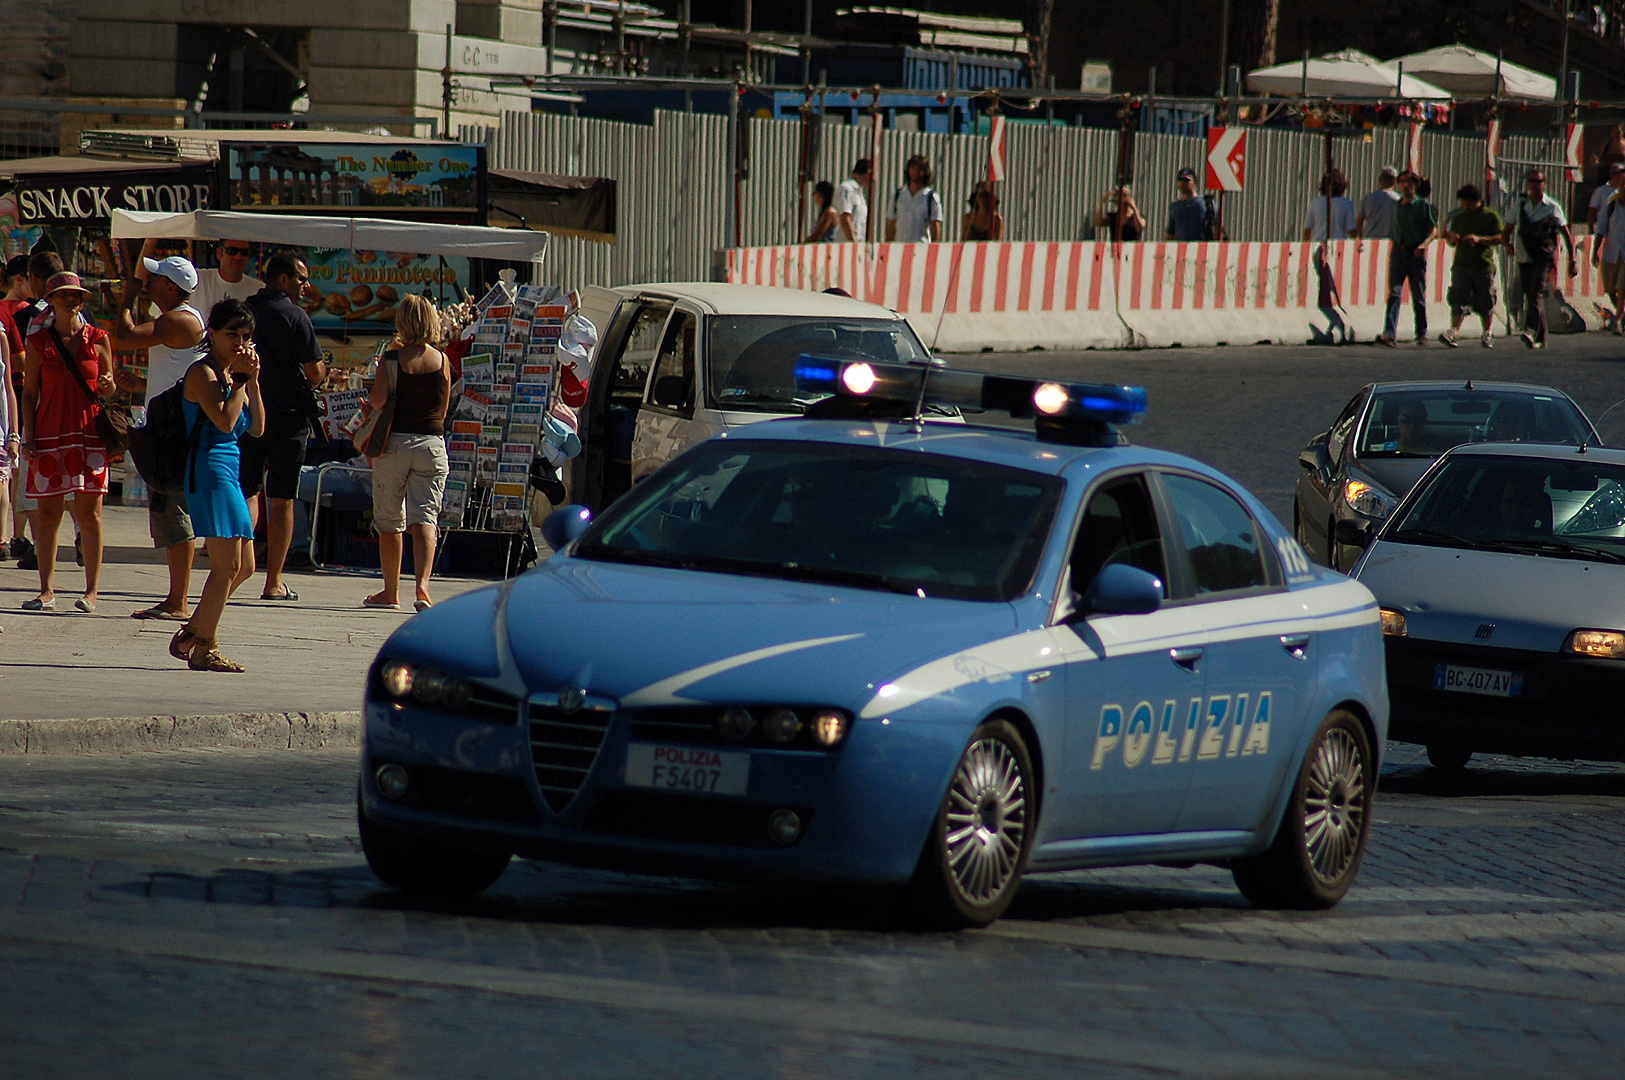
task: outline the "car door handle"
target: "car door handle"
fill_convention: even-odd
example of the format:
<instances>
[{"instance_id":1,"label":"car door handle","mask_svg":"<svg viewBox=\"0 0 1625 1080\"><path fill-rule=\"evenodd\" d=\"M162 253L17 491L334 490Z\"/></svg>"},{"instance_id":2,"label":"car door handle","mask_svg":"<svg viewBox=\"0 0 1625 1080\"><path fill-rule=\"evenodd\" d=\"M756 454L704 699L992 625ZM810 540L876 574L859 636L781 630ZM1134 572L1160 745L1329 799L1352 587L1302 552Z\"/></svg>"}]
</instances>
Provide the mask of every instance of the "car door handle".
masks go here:
<instances>
[{"instance_id":1,"label":"car door handle","mask_svg":"<svg viewBox=\"0 0 1625 1080\"><path fill-rule=\"evenodd\" d=\"M1304 659L1307 646L1310 641L1310 635L1306 633L1281 635L1279 639L1281 645L1288 653L1298 659Z\"/></svg>"},{"instance_id":2,"label":"car door handle","mask_svg":"<svg viewBox=\"0 0 1625 1080\"><path fill-rule=\"evenodd\" d=\"M1169 649L1169 655L1172 661L1180 666L1193 671L1204 653L1204 649L1200 647L1186 647Z\"/></svg>"}]
</instances>

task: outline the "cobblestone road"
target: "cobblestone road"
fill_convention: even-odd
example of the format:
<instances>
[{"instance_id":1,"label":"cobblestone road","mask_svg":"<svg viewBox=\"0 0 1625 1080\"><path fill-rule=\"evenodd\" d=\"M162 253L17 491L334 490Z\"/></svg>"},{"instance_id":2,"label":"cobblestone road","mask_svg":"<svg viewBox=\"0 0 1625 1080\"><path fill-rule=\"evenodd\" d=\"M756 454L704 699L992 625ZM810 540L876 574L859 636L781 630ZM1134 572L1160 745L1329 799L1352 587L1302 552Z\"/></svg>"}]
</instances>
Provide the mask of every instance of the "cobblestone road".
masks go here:
<instances>
[{"instance_id":1,"label":"cobblestone road","mask_svg":"<svg viewBox=\"0 0 1625 1080\"><path fill-rule=\"evenodd\" d=\"M1625 768L1488 758L1455 780L1428 769L1410 748L1396 747L1386 770L1372 845L1358 886L1337 910L1313 915L1255 912L1215 869L1102 871L1030 878L1010 915L987 931L948 935L908 933L885 898L837 891L746 888L515 863L485 898L464 905L416 906L381 888L362 864L353 830L353 752L183 751L110 758L0 759L0 1076L595 1077L1403 1076L1616 1077L1625 1072L1625 881L1616 852L1625 816Z\"/></svg>"}]
</instances>

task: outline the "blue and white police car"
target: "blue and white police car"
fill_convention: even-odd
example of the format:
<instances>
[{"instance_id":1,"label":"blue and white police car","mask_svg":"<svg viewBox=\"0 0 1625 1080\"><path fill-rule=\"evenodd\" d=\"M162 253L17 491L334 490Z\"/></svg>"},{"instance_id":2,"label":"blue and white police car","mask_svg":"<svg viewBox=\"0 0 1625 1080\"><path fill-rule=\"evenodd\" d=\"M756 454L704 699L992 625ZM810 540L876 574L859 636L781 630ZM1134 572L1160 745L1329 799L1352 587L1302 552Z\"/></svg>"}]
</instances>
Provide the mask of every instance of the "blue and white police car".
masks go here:
<instances>
[{"instance_id":1,"label":"blue and white police car","mask_svg":"<svg viewBox=\"0 0 1625 1080\"><path fill-rule=\"evenodd\" d=\"M1363 853L1389 712L1378 607L1364 585L1310 564L1298 544L1251 495L1214 470L1182 456L1124 445L1113 427L1144 412L1144 391L973 375L934 368L803 358L797 379L822 397L806 417L761 423L693 447L592 520L568 507L548 521L557 555L520 578L453 598L408 621L388 640L368 674L359 815L366 859L387 885L428 894L473 894L493 883L512 856L692 876L779 875L905 886L921 922L982 926L1005 911L1024 872L1142 863L1225 865L1256 904L1310 908L1334 905L1351 885ZM1035 431L1019 432L917 419L924 403L1033 416Z\"/></svg>"}]
</instances>

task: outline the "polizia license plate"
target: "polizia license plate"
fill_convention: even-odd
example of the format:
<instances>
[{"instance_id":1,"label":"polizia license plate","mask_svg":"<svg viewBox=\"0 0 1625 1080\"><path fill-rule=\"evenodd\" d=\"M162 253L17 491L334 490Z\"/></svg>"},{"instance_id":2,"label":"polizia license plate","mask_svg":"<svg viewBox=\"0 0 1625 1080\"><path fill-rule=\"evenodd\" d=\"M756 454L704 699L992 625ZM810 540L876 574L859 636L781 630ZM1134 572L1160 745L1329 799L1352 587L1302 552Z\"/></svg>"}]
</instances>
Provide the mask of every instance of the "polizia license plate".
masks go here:
<instances>
[{"instance_id":1,"label":"polizia license plate","mask_svg":"<svg viewBox=\"0 0 1625 1080\"><path fill-rule=\"evenodd\" d=\"M1433 689L1507 698L1517 697L1521 694L1522 673L1444 664L1438 664L1434 670Z\"/></svg>"},{"instance_id":2,"label":"polizia license plate","mask_svg":"<svg viewBox=\"0 0 1625 1080\"><path fill-rule=\"evenodd\" d=\"M628 748L625 781L628 785L696 793L743 796L747 793L750 764L750 753L721 751L699 746L681 746L633 743Z\"/></svg>"}]
</instances>

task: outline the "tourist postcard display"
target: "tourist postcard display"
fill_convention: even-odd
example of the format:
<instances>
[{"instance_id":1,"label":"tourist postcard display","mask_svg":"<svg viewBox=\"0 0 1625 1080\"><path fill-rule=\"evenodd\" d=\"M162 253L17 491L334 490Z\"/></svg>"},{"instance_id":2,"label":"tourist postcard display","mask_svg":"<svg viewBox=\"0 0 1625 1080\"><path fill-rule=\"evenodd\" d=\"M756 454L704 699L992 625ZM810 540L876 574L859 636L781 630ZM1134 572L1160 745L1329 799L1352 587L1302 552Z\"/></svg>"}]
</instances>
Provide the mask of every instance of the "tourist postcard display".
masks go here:
<instances>
[{"instance_id":1,"label":"tourist postcard display","mask_svg":"<svg viewBox=\"0 0 1625 1080\"><path fill-rule=\"evenodd\" d=\"M542 421L551 401L555 374L554 351L566 319L577 309L577 295L549 286L524 286L512 291L498 283L477 305L480 315L469 352L464 358L461 378L451 391L456 403L446 441L450 468L440 524L459 527L472 510L476 516L469 527L519 532L527 524L530 469L542 439ZM478 497L488 490L489 499Z\"/></svg>"}]
</instances>

